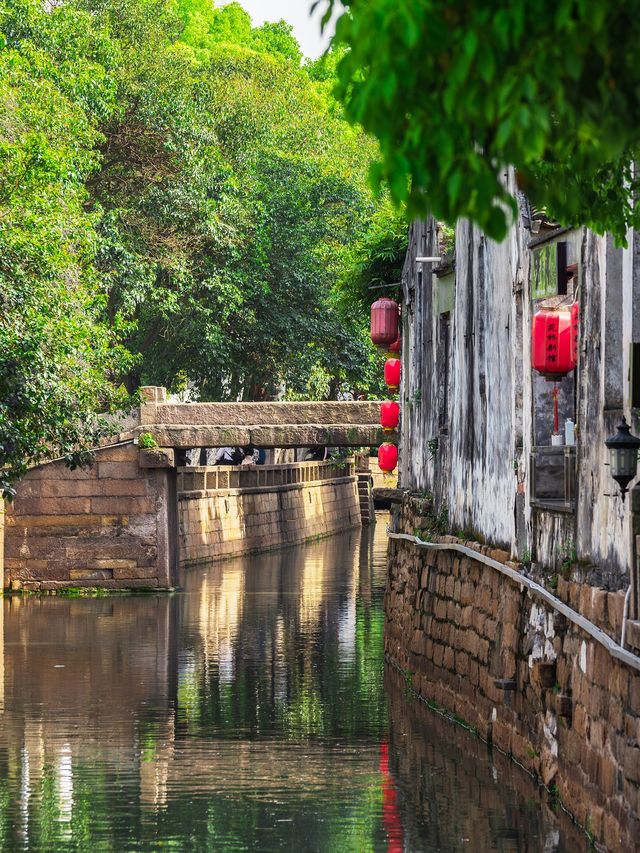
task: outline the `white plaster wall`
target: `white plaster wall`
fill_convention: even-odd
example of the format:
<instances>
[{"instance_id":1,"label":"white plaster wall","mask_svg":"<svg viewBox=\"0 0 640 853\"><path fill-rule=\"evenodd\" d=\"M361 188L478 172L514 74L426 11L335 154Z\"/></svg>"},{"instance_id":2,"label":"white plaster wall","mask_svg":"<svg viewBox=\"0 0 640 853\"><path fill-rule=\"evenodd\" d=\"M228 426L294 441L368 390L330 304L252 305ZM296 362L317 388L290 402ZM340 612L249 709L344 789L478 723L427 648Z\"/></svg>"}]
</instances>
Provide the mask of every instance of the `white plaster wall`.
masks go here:
<instances>
[{"instance_id":1,"label":"white plaster wall","mask_svg":"<svg viewBox=\"0 0 640 853\"><path fill-rule=\"evenodd\" d=\"M437 278L425 264L421 284L416 256L439 254L434 221L413 223L409 247L403 275L403 363L400 485L413 491L433 494L437 511L446 504L452 533L462 530L521 554L525 547L543 565L557 568L567 551L574 548L581 563L577 570L592 582L616 588L626 584L628 552L627 517L606 463L605 438L612 433L627 401L628 344L636 326L639 254L635 238L623 256L613 254L611 241L582 229L563 234L561 238L572 243L580 268L580 352L576 383L576 417L578 429L578 499L575 515L532 510L529 501L529 455L533 442L533 382L530 347L532 304L529 278L531 234L519 219L504 242L497 245L465 221L456 228L455 303L451 318L447 431L439 420L443 366L437 298ZM611 394L611 364L620 372L620 405ZM615 315L614 292L621 306L622 317ZM521 518L519 542L515 523L519 505ZM605 390L605 358L610 376Z\"/></svg>"}]
</instances>

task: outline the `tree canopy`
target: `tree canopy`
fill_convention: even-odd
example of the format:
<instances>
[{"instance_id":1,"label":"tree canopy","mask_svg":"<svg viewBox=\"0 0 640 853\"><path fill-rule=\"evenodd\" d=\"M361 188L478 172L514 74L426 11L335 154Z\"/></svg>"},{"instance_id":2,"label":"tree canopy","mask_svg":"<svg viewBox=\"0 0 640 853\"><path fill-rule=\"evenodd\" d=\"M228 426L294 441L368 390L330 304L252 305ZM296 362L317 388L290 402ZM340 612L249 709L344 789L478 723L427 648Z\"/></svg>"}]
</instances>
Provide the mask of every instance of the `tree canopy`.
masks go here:
<instances>
[{"instance_id":1,"label":"tree canopy","mask_svg":"<svg viewBox=\"0 0 640 853\"><path fill-rule=\"evenodd\" d=\"M0 0L0 467L7 483L30 461L90 446L103 426L97 414L124 405L140 383L188 389L203 399L264 399L279 394L305 398L335 396L342 386L371 392L379 381L378 358L368 339L368 319L362 296L369 255L388 224L396 266L404 251L401 222L384 195L376 200L368 187L368 168L377 155L377 143L347 122L332 92L340 50L314 63L305 61L289 26L282 22L255 27L238 2L218 7L207 0L69 0L46 7L38 0Z\"/></svg>"},{"instance_id":2,"label":"tree canopy","mask_svg":"<svg viewBox=\"0 0 640 853\"><path fill-rule=\"evenodd\" d=\"M374 177L387 180L396 203L407 203L411 215L430 213L453 225L458 217L470 218L496 239L503 238L516 210L515 201L505 188L504 171L512 165L531 201L567 225L585 224L600 233L610 231L623 244L628 227L639 225L638 181L632 168L640 145L640 72L635 56L640 27L637 4L612 0L559 0L547 9L521 0L473 4L462 0L344 0L345 11L338 21L336 40L346 48L338 65L339 91L348 117L378 137L382 153ZM327 0L327 17L335 3Z\"/></svg>"}]
</instances>

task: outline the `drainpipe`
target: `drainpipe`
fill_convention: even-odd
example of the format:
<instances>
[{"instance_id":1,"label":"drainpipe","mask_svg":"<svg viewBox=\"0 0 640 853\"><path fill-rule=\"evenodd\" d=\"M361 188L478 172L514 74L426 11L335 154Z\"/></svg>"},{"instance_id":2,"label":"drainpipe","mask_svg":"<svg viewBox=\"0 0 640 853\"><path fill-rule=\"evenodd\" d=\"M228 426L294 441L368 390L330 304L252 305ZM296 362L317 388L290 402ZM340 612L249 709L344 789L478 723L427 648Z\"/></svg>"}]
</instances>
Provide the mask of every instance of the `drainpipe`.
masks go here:
<instances>
[{"instance_id":1,"label":"drainpipe","mask_svg":"<svg viewBox=\"0 0 640 853\"><path fill-rule=\"evenodd\" d=\"M624 601L623 614L622 626L620 644L621 648L625 648L626 631L626 627L628 612L629 601L631 596L632 587L631 583L627 590Z\"/></svg>"},{"instance_id":2,"label":"drainpipe","mask_svg":"<svg viewBox=\"0 0 640 853\"><path fill-rule=\"evenodd\" d=\"M640 619L640 580L638 570L638 555L637 538L640 534L640 485L635 485L630 491L630 500L629 504L630 518L629 522L630 526L630 563L629 568L630 580L624 603L622 630L620 645L624 648L626 641L626 627L628 618L635 620Z\"/></svg>"}]
</instances>

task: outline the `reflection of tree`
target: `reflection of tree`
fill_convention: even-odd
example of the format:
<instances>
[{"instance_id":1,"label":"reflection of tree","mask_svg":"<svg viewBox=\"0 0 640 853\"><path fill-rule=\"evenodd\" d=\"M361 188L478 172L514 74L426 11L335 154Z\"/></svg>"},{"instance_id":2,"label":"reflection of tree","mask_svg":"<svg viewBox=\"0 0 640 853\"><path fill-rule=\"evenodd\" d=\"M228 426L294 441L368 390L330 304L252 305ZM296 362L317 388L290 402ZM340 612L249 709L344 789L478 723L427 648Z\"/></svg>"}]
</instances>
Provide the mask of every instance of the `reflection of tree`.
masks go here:
<instances>
[{"instance_id":1,"label":"reflection of tree","mask_svg":"<svg viewBox=\"0 0 640 853\"><path fill-rule=\"evenodd\" d=\"M358 852L384 849L381 778L377 769L379 740L386 723L381 687L382 575L372 569L356 534L187 575L184 594L171 598L25 602L8 611L7 694L11 700L0 735L0 850L67 853L173 850L199 851L301 849L301 839L313 839L305 849ZM366 588L366 603L358 595Z\"/></svg>"},{"instance_id":2,"label":"reflection of tree","mask_svg":"<svg viewBox=\"0 0 640 853\"><path fill-rule=\"evenodd\" d=\"M323 542L310 549L293 549L243 562L243 575L238 574L238 564L223 567L222 573L236 578L232 588L242 600L234 599L233 607L220 605L226 594L224 583L200 583L200 614L233 613L239 621L233 625L235 640L231 673L224 657L224 645L212 643L211 619L200 618L199 631L191 637L190 664L182 669L179 688L179 721L196 721L200 727L213 727L220 736L235 736L239 729L254 736L278 730L293 738L329 734L351 735L381 729L385 717L381 686L381 665L383 617L380 598L367 608L358 600L358 588L372 588L370 576L363 584L362 575L369 572L368 539L363 539L364 560L358 538L353 535ZM198 711L192 707L198 690ZM190 608L188 595L183 606Z\"/></svg>"}]
</instances>

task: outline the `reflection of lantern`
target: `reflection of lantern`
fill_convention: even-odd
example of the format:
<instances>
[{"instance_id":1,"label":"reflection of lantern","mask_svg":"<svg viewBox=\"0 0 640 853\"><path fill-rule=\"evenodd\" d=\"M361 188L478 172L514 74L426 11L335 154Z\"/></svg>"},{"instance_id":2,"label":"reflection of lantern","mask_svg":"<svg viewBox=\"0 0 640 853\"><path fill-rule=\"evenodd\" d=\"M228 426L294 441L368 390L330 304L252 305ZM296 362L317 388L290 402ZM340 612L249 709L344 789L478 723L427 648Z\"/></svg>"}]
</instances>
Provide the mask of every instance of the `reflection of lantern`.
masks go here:
<instances>
[{"instance_id":1,"label":"reflection of lantern","mask_svg":"<svg viewBox=\"0 0 640 853\"><path fill-rule=\"evenodd\" d=\"M371 305L371 322L370 333L372 342L378 346L388 346L394 343L397 339L399 334L398 313L398 304L393 300L386 297L382 297Z\"/></svg>"},{"instance_id":2,"label":"reflection of lantern","mask_svg":"<svg viewBox=\"0 0 640 853\"><path fill-rule=\"evenodd\" d=\"M394 358L390 358L385 362L384 373L385 382L390 389L395 391L399 388L401 376L401 360Z\"/></svg>"},{"instance_id":3,"label":"reflection of lantern","mask_svg":"<svg viewBox=\"0 0 640 853\"><path fill-rule=\"evenodd\" d=\"M384 472L391 472L397 467L398 454L397 447L390 443L383 443L378 450L378 462L380 469Z\"/></svg>"},{"instance_id":4,"label":"reflection of lantern","mask_svg":"<svg viewBox=\"0 0 640 853\"><path fill-rule=\"evenodd\" d=\"M640 448L640 440L631 434L629 426L624 416L617 427L617 433L604 442L609 452L611 475L619 484L623 501L626 493L628 484L636 477L637 469L638 452Z\"/></svg>"},{"instance_id":5,"label":"reflection of lantern","mask_svg":"<svg viewBox=\"0 0 640 853\"><path fill-rule=\"evenodd\" d=\"M389 351L395 353L400 352L401 346L401 338L399 333L397 339L393 343L389 345Z\"/></svg>"},{"instance_id":6,"label":"reflection of lantern","mask_svg":"<svg viewBox=\"0 0 640 853\"><path fill-rule=\"evenodd\" d=\"M578 331L579 305L575 302L569 310L554 311L548 310L540 310L533 316L532 331L532 366L549 380L557 381L558 377L567 374L576 368L578 353Z\"/></svg>"},{"instance_id":7,"label":"reflection of lantern","mask_svg":"<svg viewBox=\"0 0 640 853\"><path fill-rule=\"evenodd\" d=\"M399 406L397 402L389 401L384 401L380 407L380 422L385 432L391 432L398 426L399 420Z\"/></svg>"}]
</instances>

